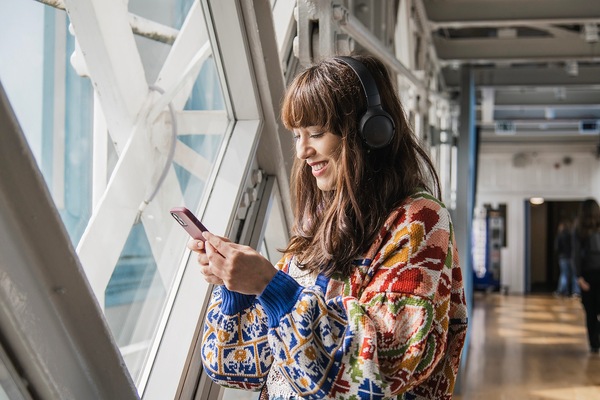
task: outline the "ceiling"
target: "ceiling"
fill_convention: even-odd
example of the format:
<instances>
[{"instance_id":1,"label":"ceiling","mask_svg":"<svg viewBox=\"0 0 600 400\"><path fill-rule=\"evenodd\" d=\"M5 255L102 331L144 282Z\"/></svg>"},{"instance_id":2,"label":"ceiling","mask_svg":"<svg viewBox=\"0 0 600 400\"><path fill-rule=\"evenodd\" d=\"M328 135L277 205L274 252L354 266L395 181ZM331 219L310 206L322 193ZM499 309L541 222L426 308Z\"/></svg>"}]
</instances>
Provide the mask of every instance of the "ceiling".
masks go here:
<instances>
[{"instance_id":1,"label":"ceiling","mask_svg":"<svg viewBox=\"0 0 600 400\"><path fill-rule=\"evenodd\" d=\"M600 113L600 42L599 38L600 0L422 0L429 24L433 44L442 67L446 88L455 94L459 92L461 66L469 65L473 71L477 97L477 123L480 128L482 142L561 142L589 144L594 150L599 143Z\"/></svg>"}]
</instances>

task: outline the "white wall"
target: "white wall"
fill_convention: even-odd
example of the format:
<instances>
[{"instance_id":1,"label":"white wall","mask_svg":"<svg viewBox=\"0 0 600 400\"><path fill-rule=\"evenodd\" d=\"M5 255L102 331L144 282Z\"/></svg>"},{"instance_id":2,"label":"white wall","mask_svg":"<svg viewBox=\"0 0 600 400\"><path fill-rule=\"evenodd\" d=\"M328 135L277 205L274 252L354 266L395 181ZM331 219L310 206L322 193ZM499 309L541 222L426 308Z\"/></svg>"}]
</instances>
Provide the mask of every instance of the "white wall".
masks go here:
<instances>
[{"instance_id":1,"label":"white wall","mask_svg":"<svg viewBox=\"0 0 600 400\"><path fill-rule=\"evenodd\" d=\"M501 285L508 287L509 293L525 293L525 201L531 197L543 197L548 200L556 201L565 200L579 200L592 196L600 200L600 160L596 159L594 152L589 146L575 145L517 145L504 145L496 143L492 145L483 145L479 154L476 207L480 207L488 203L494 205L504 203L507 207L507 245L502 252ZM571 164L565 163L565 157L571 157Z\"/></svg>"}]
</instances>

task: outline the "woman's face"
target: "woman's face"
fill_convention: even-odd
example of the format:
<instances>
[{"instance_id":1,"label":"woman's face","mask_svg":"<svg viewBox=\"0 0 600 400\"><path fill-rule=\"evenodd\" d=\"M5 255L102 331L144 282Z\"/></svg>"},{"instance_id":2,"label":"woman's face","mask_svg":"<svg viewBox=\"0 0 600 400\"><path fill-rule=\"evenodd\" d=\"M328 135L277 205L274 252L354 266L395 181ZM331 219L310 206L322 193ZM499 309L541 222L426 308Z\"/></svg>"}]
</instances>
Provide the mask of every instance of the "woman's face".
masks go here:
<instances>
[{"instance_id":1,"label":"woman's face","mask_svg":"<svg viewBox=\"0 0 600 400\"><path fill-rule=\"evenodd\" d=\"M336 155L341 144L341 137L330 132L326 132L320 127L311 126L303 128L293 129L296 149L296 155L300 160L304 160L311 169L313 177L315 177L318 188L323 191L328 191L333 190L336 186L336 182L339 165Z\"/></svg>"}]
</instances>

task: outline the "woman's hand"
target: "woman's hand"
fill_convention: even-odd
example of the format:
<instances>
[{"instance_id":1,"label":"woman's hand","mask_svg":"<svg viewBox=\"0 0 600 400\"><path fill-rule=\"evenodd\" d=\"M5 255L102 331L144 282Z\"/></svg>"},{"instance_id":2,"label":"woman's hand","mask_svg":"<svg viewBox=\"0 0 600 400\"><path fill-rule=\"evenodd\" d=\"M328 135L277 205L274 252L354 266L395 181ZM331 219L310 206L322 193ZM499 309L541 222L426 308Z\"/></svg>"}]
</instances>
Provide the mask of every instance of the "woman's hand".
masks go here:
<instances>
[{"instance_id":1,"label":"woman's hand","mask_svg":"<svg viewBox=\"0 0 600 400\"><path fill-rule=\"evenodd\" d=\"M192 240L187 243L187 247L192 251L197 253L197 260L201 270L201 272L208 283L218 285L223 285L224 283L221 279L210 272L209 260L206 251L205 241L201 240ZM226 240L225 238L222 239Z\"/></svg>"},{"instance_id":2,"label":"woman's hand","mask_svg":"<svg viewBox=\"0 0 600 400\"><path fill-rule=\"evenodd\" d=\"M197 249L189 248L198 252L198 261L206 280L210 283L221 284L225 285L229 290L244 294L257 295L262 293L277 271L269 261L252 248L234 243L225 238L214 235L208 232L203 232L204 237L208 240L201 244L197 241L195 245Z\"/></svg>"},{"instance_id":3,"label":"woman's hand","mask_svg":"<svg viewBox=\"0 0 600 400\"><path fill-rule=\"evenodd\" d=\"M578 279L578 283L581 289L581 290L586 292L590 290L590 286L588 282L582 277L579 277Z\"/></svg>"}]
</instances>

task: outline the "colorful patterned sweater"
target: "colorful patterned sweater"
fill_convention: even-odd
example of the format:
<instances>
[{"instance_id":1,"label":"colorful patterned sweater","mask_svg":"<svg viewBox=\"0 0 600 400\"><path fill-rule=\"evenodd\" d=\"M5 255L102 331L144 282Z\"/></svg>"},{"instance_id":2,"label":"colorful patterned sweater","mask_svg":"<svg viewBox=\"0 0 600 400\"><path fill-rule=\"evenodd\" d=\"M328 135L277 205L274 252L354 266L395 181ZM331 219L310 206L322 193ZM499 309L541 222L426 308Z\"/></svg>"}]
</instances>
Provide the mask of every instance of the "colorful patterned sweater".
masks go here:
<instances>
[{"instance_id":1,"label":"colorful patterned sweater","mask_svg":"<svg viewBox=\"0 0 600 400\"><path fill-rule=\"evenodd\" d=\"M286 273L292 258L286 257L277 264L279 271L259 297L242 295L220 286L214 290L205 323L201 353L205 371L218 384L239 389L260 390L265 382L270 368L277 368L290 382L300 397L311 399L381 399L386 398L409 399L451 399L467 328L467 312L461 272L449 214L442 204L428 194L420 193L409 198L390 215L379 235L363 259L355 260L356 267L350 277L339 279L319 275L314 286L302 287Z\"/></svg>"}]
</instances>

